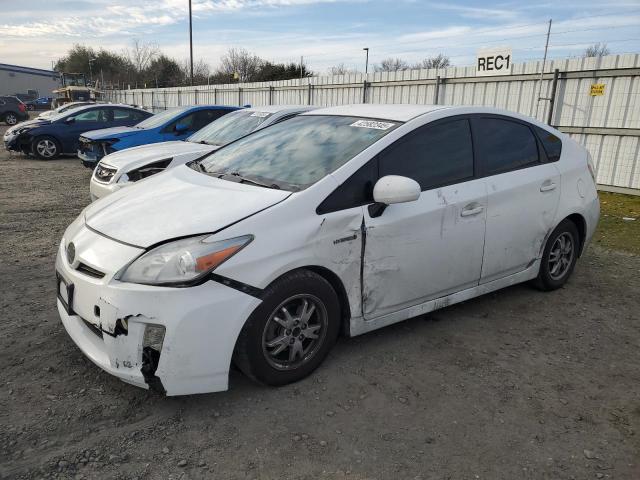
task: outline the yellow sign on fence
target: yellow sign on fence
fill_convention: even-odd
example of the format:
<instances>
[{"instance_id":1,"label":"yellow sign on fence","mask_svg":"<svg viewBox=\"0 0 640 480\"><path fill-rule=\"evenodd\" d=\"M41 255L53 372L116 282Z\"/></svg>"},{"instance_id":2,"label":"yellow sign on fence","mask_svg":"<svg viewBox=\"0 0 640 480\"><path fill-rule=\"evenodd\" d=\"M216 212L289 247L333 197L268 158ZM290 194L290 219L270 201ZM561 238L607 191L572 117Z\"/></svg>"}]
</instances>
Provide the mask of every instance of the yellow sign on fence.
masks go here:
<instances>
[{"instance_id":1,"label":"yellow sign on fence","mask_svg":"<svg viewBox=\"0 0 640 480\"><path fill-rule=\"evenodd\" d=\"M604 94L605 88L605 84L592 84L590 88L590 95L593 96L603 96Z\"/></svg>"}]
</instances>

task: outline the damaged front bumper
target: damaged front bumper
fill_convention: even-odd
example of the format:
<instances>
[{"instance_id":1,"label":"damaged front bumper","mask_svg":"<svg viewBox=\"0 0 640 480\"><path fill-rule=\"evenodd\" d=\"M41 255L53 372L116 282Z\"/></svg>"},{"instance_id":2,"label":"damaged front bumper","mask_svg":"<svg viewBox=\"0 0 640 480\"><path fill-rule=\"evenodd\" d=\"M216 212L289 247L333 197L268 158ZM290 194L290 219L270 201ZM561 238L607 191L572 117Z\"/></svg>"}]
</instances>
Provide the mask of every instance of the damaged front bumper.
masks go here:
<instances>
[{"instance_id":1,"label":"damaged front bumper","mask_svg":"<svg viewBox=\"0 0 640 480\"><path fill-rule=\"evenodd\" d=\"M128 383L145 388L150 388L171 395L179 395L220 391L228 389L228 374L235 342L245 320L259 303L258 299L234 289L212 281L189 288L158 287L120 282L113 278L116 272L139 255L144 250L113 241L83 227L73 237L76 258L70 264L65 249L67 244L63 238L56 260L58 294L57 305L61 320L70 337L89 359L102 369Z\"/></svg>"}]
</instances>

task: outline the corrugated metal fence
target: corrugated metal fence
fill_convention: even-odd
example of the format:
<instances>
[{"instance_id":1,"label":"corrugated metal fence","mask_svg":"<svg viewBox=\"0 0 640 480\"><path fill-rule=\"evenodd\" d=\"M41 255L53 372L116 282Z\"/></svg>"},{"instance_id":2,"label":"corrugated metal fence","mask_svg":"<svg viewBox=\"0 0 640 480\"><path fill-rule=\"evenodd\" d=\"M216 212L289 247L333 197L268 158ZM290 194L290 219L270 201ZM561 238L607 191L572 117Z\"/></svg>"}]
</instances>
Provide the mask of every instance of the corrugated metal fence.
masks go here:
<instances>
[{"instance_id":1,"label":"corrugated metal fence","mask_svg":"<svg viewBox=\"0 0 640 480\"><path fill-rule=\"evenodd\" d=\"M475 77L475 67L454 67L438 70L412 70L393 72L317 77L283 81L150 89L107 91L107 98L112 101L141 105L156 110L191 104L263 105L276 104L310 104L324 106L357 103L402 103L494 106L538 118L569 134L590 151L596 165L598 182L602 188L640 194L640 54L627 54L595 58L560 59L547 62L542 79L542 99L536 115L536 102L540 80L541 61L514 64L510 75L495 77ZM592 84L604 84L604 95L591 96Z\"/></svg>"}]
</instances>

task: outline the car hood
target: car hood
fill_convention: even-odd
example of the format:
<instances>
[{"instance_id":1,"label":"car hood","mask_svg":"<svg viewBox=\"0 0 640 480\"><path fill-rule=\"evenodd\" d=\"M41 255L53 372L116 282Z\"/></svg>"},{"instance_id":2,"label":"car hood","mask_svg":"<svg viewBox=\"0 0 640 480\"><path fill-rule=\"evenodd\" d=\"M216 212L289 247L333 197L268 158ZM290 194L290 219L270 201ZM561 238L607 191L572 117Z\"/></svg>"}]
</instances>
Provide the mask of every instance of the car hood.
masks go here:
<instances>
[{"instance_id":1,"label":"car hood","mask_svg":"<svg viewBox=\"0 0 640 480\"><path fill-rule=\"evenodd\" d=\"M93 140L102 140L114 138L122 138L141 133L147 131L144 129L140 129L133 127L129 127L124 126L120 127L114 127L103 129L89 131L82 134L83 137Z\"/></svg>"},{"instance_id":2,"label":"car hood","mask_svg":"<svg viewBox=\"0 0 640 480\"><path fill-rule=\"evenodd\" d=\"M7 133L12 133L18 130L25 128L33 128L44 125L50 124L51 122L47 120L39 119L35 119L19 123L12 127L7 130Z\"/></svg>"},{"instance_id":3,"label":"car hood","mask_svg":"<svg viewBox=\"0 0 640 480\"><path fill-rule=\"evenodd\" d=\"M180 141L169 141L130 148L107 155L101 161L102 164L106 164L116 168L120 171L126 172L160 160L182 156L190 156L192 159L217 149L211 145Z\"/></svg>"},{"instance_id":4,"label":"car hood","mask_svg":"<svg viewBox=\"0 0 640 480\"><path fill-rule=\"evenodd\" d=\"M219 231L224 228L286 199L292 192L265 188L223 180L200 173L186 166L180 166L149 178L107 196L91 204L85 211L85 220L88 227L118 241L144 248L175 238Z\"/></svg>"}]
</instances>

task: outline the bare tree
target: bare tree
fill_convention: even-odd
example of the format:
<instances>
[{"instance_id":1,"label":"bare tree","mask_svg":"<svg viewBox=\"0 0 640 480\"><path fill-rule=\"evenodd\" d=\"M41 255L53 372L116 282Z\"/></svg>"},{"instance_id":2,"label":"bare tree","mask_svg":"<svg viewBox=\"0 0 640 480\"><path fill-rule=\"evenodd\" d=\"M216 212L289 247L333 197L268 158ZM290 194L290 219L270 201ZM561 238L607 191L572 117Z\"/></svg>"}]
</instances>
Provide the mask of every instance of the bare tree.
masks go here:
<instances>
[{"instance_id":1,"label":"bare tree","mask_svg":"<svg viewBox=\"0 0 640 480\"><path fill-rule=\"evenodd\" d=\"M157 44L153 43L146 43L138 39L134 39L132 43L132 48L126 50L126 56L132 64L137 74L139 74L146 70L151 62L161 54L160 50Z\"/></svg>"},{"instance_id":2,"label":"bare tree","mask_svg":"<svg viewBox=\"0 0 640 480\"><path fill-rule=\"evenodd\" d=\"M393 71L393 72L397 71L406 70L410 68L407 62L399 58L390 57L381 61L380 65L375 65L375 70L380 72Z\"/></svg>"},{"instance_id":3,"label":"bare tree","mask_svg":"<svg viewBox=\"0 0 640 480\"><path fill-rule=\"evenodd\" d=\"M600 57L605 56L610 54L610 51L606 43L602 43L598 42L593 45L589 46L584 52L582 57Z\"/></svg>"},{"instance_id":4,"label":"bare tree","mask_svg":"<svg viewBox=\"0 0 640 480\"><path fill-rule=\"evenodd\" d=\"M263 63L262 59L242 48L230 48L227 52L221 59L219 71L216 73L226 75L232 78L236 78L241 82L247 82L257 75Z\"/></svg>"},{"instance_id":5,"label":"bare tree","mask_svg":"<svg viewBox=\"0 0 640 480\"><path fill-rule=\"evenodd\" d=\"M414 68L419 69L437 69L450 67L451 63L449 57L442 54L438 54L437 56L429 57L426 58L416 64L415 64Z\"/></svg>"},{"instance_id":6,"label":"bare tree","mask_svg":"<svg viewBox=\"0 0 640 480\"><path fill-rule=\"evenodd\" d=\"M333 66L328 69L328 74L331 75L344 75L358 73L358 71L357 70L346 67L344 63L340 63L340 64Z\"/></svg>"},{"instance_id":7,"label":"bare tree","mask_svg":"<svg viewBox=\"0 0 640 480\"><path fill-rule=\"evenodd\" d=\"M211 71L210 66L202 59L200 59L194 63L193 68L194 85L200 85L207 84L209 79L211 75ZM181 68L182 74L185 80L185 84L190 84L190 63L188 59L185 59L181 64Z\"/></svg>"}]
</instances>

